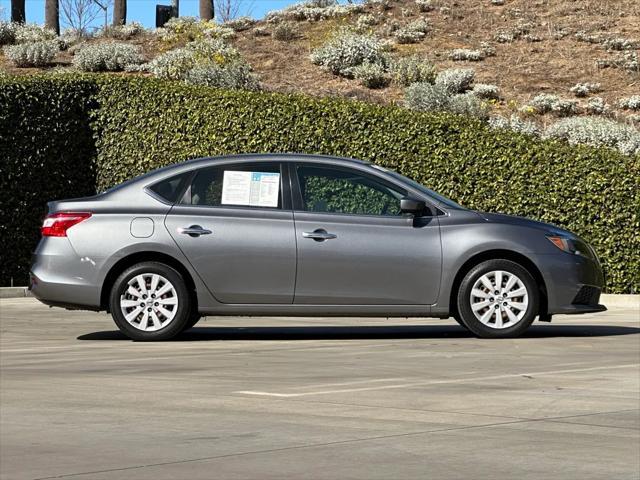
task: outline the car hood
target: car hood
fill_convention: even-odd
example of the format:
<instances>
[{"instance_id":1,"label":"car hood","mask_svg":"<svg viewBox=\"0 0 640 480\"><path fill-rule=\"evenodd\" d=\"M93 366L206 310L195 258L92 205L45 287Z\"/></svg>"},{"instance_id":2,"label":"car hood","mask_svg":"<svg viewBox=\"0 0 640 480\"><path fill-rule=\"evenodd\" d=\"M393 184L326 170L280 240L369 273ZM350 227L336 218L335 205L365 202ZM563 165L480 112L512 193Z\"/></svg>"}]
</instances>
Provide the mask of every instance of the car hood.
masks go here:
<instances>
[{"instance_id":1,"label":"car hood","mask_svg":"<svg viewBox=\"0 0 640 480\"><path fill-rule=\"evenodd\" d=\"M575 235L568 231L551 224L517 216L502 214L482 212L476 211L475 213L477 214L487 222L520 226L539 229L551 233L574 237Z\"/></svg>"}]
</instances>

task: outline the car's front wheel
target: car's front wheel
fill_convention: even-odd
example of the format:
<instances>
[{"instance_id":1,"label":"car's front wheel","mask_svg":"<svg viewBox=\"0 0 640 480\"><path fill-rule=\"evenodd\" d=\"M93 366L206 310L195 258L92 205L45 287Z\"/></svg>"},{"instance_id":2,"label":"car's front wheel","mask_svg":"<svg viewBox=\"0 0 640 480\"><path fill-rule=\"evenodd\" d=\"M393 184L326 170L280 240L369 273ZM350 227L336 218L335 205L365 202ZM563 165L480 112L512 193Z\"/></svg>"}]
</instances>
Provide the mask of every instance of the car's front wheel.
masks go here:
<instances>
[{"instance_id":1,"label":"car's front wheel","mask_svg":"<svg viewBox=\"0 0 640 480\"><path fill-rule=\"evenodd\" d=\"M457 305L461 320L467 328L477 336L485 338L502 338L519 336L530 326L538 312L539 294L536 282L532 275L521 265L510 260L496 259L483 262L475 266L466 274L459 287Z\"/></svg>"},{"instance_id":2,"label":"car's front wheel","mask_svg":"<svg viewBox=\"0 0 640 480\"><path fill-rule=\"evenodd\" d=\"M169 266L158 262L143 262L126 269L115 281L111 291L110 300L110 309L113 319L120 330L131 339L141 341L156 341L169 339L182 332L191 319L191 299L183 278L176 270Z\"/></svg>"}]
</instances>

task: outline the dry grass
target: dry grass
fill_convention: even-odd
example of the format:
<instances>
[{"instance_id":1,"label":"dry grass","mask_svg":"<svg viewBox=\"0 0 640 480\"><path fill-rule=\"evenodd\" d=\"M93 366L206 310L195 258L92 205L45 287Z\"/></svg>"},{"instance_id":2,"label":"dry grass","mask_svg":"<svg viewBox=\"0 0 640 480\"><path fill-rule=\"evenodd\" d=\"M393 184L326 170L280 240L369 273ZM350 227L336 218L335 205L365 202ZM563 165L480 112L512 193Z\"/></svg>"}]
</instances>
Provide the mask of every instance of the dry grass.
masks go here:
<instances>
[{"instance_id":1,"label":"dry grass","mask_svg":"<svg viewBox=\"0 0 640 480\"><path fill-rule=\"evenodd\" d=\"M386 11L374 6L368 6L366 11L382 16L387 23L394 19L404 23L420 18L427 18L433 27L425 40L418 44L396 46L394 55L419 54L433 61L439 69L469 65L477 71L477 82L498 84L505 99L524 104L534 95L543 91L569 96L569 88L579 82L600 82L604 90L600 95L613 104L618 98L640 93L640 76L615 69L598 69L596 60L614 55L601 46L577 41L573 35L578 31L598 33L606 37L618 36L640 40L640 3L633 0L609 0L605 2L593 0L508 0L504 6L492 6L489 1L463 0L434 2L436 9L422 14L413 1L401 0L391 3L391 9ZM354 81L339 78L325 72L310 63L308 54L342 24L355 24L357 15L352 18L314 23L300 22L301 37L289 43L276 42L269 37L254 37L250 31L244 32L234 42L261 77L267 88L282 91L300 91L317 95L343 95L387 103L399 100L403 93L394 86L378 91L372 91L360 86ZM448 53L455 48L478 48L481 42L490 42L496 49L496 55L479 62L456 62L448 59ZM513 28L521 23L532 23L531 33L541 38L541 42L529 42L519 39L511 43L497 43L492 39L498 30ZM376 33L382 34L384 23L373 28ZM401 10L411 10L411 17L402 17ZM562 38L554 37L560 30L568 33Z\"/></svg>"}]
</instances>

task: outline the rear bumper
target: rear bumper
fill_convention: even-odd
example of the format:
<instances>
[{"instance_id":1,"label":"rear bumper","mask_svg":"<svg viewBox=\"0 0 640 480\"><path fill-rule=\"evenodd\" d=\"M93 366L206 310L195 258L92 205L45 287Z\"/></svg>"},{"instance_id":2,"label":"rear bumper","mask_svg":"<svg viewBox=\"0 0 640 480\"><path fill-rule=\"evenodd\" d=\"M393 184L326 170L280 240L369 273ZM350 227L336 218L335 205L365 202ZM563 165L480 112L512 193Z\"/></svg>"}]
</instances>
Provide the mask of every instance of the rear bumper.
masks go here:
<instances>
[{"instance_id":1,"label":"rear bumper","mask_svg":"<svg viewBox=\"0 0 640 480\"><path fill-rule=\"evenodd\" d=\"M79 257L72 247L67 238L48 237L42 239L33 255L29 289L37 299L48 305L70 308L97 310L100 306L100 288L96 282L97 267L95 260Z\"/></svg>"},{"instance_id":2,"label":"rear bumper","mask_svg":"<svg viewBox=\"0 0 640 480\"><path fill-rule=\"evenodd\" d=\"M604 283L604 276L600 265L595 260L581 256L561 253L549 255L539 255L536 260L544 279L547 292L547 314L580 314L607 311L606 306L599 303L600 296Z\"/></svg>"}]
</instances>

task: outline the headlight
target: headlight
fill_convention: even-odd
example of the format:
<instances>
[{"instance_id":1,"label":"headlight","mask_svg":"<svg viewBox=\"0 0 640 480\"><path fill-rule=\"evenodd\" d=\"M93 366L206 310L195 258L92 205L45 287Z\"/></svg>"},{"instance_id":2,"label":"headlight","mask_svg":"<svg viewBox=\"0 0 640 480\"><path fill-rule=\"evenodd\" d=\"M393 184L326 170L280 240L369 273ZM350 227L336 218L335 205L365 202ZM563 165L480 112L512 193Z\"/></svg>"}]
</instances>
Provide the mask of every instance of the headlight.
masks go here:
<instances>
[{"instance_id":1,"label":"headlight","mask_svg":"<svg viewBox=\"0 0 640 480\"><path fill-rule=\"evenodd\" d=\"M593 258L593 253L587 244L578 239L570 238L557 235L547 235L548 240L561 250L567 253L584 256L584 257Z\"/></svg>"}]
</instances>

